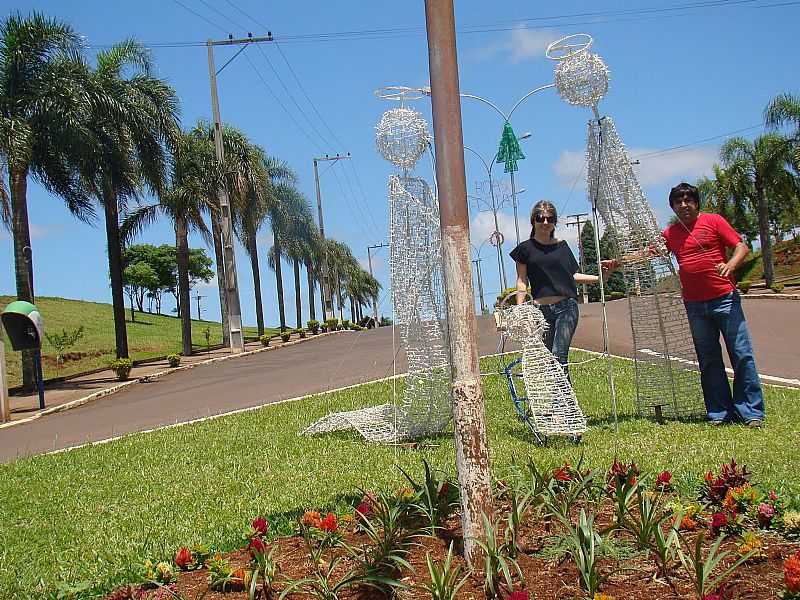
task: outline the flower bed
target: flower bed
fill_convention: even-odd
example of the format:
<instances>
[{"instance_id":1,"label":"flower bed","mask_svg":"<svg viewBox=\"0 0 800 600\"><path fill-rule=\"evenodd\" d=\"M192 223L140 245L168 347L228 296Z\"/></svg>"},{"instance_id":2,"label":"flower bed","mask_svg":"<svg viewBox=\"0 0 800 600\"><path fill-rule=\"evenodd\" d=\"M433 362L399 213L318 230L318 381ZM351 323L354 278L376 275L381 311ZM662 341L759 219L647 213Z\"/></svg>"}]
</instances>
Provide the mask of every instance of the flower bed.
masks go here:
<instances>
[{"instance_id":1,"label":"flower bed","mask_svg":"<svg viewBox=\"0 0 800 600\"><path fill-rule=\"evenodd\" d=\"M213 554L203 547L177 549L173 563L145 563L141 583L117 589L106 600L186 598L226 599L253 598L390 598L478 599L492 597L525 600L529 598L660 599L694 598L704 600L787 598L800 598L800 508L771 490L764 490L751 480L751 474L733 460L699 482L696 497L680 497L672 491L670 472L643 475L634 463L615 461L607 471L586 469L566 463L556 470L543 472L533 463L513 469L511 476L495 485L495 518L483 518L487 536L481 547L483 556L471 573L464 566L457 484L425 465L425 477L393 492L365 492L350 513L337 515L309 510L296 520L295 535L270 540L267 520L256 518L243 538L242 549L224 555Z\"/></svg>"}]
</instances>

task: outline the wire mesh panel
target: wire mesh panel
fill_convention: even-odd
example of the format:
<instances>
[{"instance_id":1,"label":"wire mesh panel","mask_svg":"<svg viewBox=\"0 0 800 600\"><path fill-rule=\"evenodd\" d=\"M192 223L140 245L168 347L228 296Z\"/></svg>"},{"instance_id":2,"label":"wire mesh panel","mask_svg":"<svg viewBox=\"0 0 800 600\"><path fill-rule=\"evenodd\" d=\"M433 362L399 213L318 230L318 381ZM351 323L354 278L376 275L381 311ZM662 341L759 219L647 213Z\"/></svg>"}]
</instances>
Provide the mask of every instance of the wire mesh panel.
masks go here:
<instances>
[{"instance_id":1,"label":"wire mesh panel","mask_svg":"<svg viewBox=\"0 0 800 600\"><path fill-rule=\"evenodd\" d=\"M589 122L587 153L589 192L611 237L626 285L636 361L637 405L640 414L656 413L668 417L702 416L705 412L695 351L681 294L680 282L661 235L656 218L639 185L629 158L610 116Z\"/></svg>"},{"instance_id":2,"label":"wire mesh panel","mask_svg":"<svg viewBox=\"0 0 800 600\"><path fill-rule=\"evenodd\" d=\"M579 406L576 397L562 366L546 346L543 341L547 323L540 309L529 303L507 307L500 310L500 326L505 329L510 338L518 341L522 348L522 373L530 415L534 422L537 432L546 435L568 435L577 436L583 434L587 429L586 419Z\"/></svg>"},{"instance_id":3,"label":"wire mesh panel","mask_svg":"<svg viewBox=\"0 0 800 600\"><path fill-rule=\"evenodd\" d=\"M389 180L391 290L396 325L407 354L408 370L404 394L399 403L382 405L360 410L329 414L302 432L308 435L355 428L366 440L382 443L394 443L439 432L448 424L452 414L449 350L448 345L442 267L441 242L438 202L426 180L406 174L427 149L429 137L426 120L417 112L402 106L385 112L377 128L376 144L383 157L403 169L403 176L393 175Z\"/></svg>"}]
</instances>

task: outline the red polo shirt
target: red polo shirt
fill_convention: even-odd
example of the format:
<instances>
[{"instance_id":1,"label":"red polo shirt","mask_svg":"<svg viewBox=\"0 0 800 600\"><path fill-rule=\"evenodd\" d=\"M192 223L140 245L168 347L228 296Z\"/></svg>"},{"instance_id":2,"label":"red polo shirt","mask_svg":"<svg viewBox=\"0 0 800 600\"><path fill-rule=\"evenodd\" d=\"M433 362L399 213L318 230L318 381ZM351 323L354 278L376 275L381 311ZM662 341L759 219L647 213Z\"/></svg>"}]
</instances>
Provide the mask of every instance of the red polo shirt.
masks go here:
<instances>
[{"instance_id":1,"label":"red polo shirt","mask_svg":"<svg viewBox=\"0 0 800 600\"><path fill-rule=\"evenodd\" d=\"M705 301L717 298L732 292L735 288L735 281L732 276L726 277L719 275L716 269L717 264L727 262L725 248L733 248L741 241L741 237L721 215L710 213L700 213L693 224L676 223L666 228L662 234L666 241L667 249L675 255L679 266L679 274L685 301Z\"/></svg>"}]
</instances>

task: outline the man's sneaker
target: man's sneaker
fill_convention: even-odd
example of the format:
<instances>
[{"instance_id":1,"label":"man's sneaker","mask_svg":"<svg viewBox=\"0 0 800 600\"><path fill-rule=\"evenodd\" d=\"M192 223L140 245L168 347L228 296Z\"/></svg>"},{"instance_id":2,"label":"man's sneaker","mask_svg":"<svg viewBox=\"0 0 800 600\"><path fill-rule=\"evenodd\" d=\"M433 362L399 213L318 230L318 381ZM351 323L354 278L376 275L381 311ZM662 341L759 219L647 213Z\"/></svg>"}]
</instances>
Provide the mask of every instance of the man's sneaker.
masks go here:
<instances>
[{"instance_id":1,"label":"man's sneaker","mask_svg":"<svg viewBox=\"0 0 800 600\"><path fill-rule=\"evenodd\" d=\"M707 422L709 423L708 424L714 427L722 426L726 424L727 424L727 422L722 420L711 420Z\"/></svg>"},{"instance_id":2,"label":"man's sneaker","mask_svg":"<svg viewBox=\"0 0 800 600\"><path fill-rule=\"evenodd\" d=\"M760 428L763 426L763 421L759 419L752 419L752 420L747 421L746 426L753 429Z\"/></svg>"}]
</instances>

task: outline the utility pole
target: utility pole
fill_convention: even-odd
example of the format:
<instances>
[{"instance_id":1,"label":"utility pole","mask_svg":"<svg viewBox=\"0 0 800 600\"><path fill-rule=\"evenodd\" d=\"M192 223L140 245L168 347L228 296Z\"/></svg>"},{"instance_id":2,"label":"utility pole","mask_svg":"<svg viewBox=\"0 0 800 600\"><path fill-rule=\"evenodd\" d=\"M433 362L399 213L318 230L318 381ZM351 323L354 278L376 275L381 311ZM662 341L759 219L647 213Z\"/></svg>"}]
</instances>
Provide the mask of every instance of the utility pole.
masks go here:
<instances>
[{"instance_id":1,"label":"utility pole","mask_svg":"<svg viewBox=\"0 0 800 600\"><path fill-rule=\"evenodd\" d=\"M324 309L324 314L323 316L325 321L335 318L333 308L331 283L329 277L327 258L327 251L325 245L325 238L322 205L318 167L318 162L325 161L337 161L341 159L347 159L351 158L349 151L346 155L340 155L330 156L326 154L324 157L317 157L313 158L313 164L315 180L318 212L318 222L320 235L323 245L322 264L321 266L322 278L321 284Z\"/></svg>"},{"instance_id":2,"label":"utility pole","mask_svg":"<svg viewBox=\"0 0 800 600\"><path fill-rule=\"evenodd\" d=\"M579 259L581 272L585 274L585 261L581 238L582 226L581 228L582 223L588 222L588 213L582 213L578 214L568 215L565 224L568 226L576 226L579 252ZM583 304L588 304L588 296L587 285L583 282L582 287ZM575 219L571 223L569 219Z\"/></svg>"},{"instance_id":3,"label":"utility pole","mask_svg":"<svg viewBox=\"0 0 800 600\"><path fill-rule=\"evenodd\" d=\"M201 309L200 305L201 299L205 297L198 294L196 296L197 307L198 321L202 320L201 313Z\"/></svg>"},{"instance_id":4,"label":"utility pole","mask_svg":"<svg viewBox=\"0 0 800 600\"><path fill-rule=\"evenodd\" d=\"M227 305L231 352L236 353L244 352L244 342L242 330L240 301L236 268L230 204L227 187L227 173L218 192L220 211L220 223L223 251L223 268ZM217 160L220 166L224 166L224 152L217 82L217 75L252 43L272 41L271 31L264 37L253 37L249 33L247 38L234 39L232 35L226 40L207 40L208 63L214 130L214 141ZM241 44L242 48L217 71L214 62L214 46L228 46Z\"/></svg>"},{"instance_id":5,"label":"utility pole","mask_svg":"<svg viewBox=\"0 0 800 600\"><path fill-rule=\"evenodd\" d=\"M371 259L371 249L375 249L379 248L388 247L389 245L385 243L381 243L381 244L369 246L367 247L368 253L368 263L370 276L373 276L372 264ZM373 317L375 321L375 326L378 327L378 320L377 303L375 298L373 298Z\"/></svg>"},{"instance_id":6,"label":"utility pole","mask_svg":"<svg viewBox=\"0 0 800 600\"><path fill-rule=\"evenodd\" d=\"M482 280L482 277L480 263L483 259L479 258L472 261L475 265L477 274L477 279L479 294L480 306L481 314L484 315L488 314L485 302Z\"/></svg>"},{"instance_id":7,"label":"utility pole","mask_svg":"<svg viewBox=\"0 0 800 600\"><path fill-rule=\"evenodd\" d=\"M456 465L461 492L462 524L465 559L469 568L478 567L480 548L475 542L486 538L481 515L492 521L493 511L484 401L481 383L477 347L477 329L470 264L469 216L467 202L453 0L425 0L425 5L434 136L436 155L436 171L439 195L444 281L448 320L451 324L449 340L451 363L453 414Z\"/></svg>"}]
</instances>

